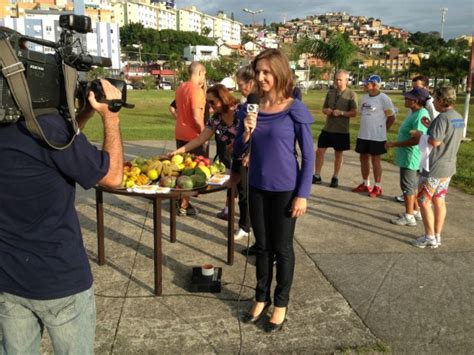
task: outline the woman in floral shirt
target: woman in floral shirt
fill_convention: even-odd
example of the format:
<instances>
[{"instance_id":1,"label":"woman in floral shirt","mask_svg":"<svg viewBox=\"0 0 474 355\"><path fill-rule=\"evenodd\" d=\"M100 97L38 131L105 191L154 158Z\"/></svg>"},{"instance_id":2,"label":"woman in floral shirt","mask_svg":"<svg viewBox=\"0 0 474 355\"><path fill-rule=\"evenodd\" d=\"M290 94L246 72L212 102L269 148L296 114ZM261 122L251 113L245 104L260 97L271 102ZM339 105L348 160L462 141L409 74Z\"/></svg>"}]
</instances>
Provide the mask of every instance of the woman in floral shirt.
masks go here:
<instances>
[{"instance_id":1,"label":"woman in floral shirt","mask_svg":"<svg viewBox=\"0 0 474 355\"><path fill-rule=\"evenodd\" d=\"M215 133L217 140L225 143L225 148L217 152L218 159L225 164L227 168L230 168L231 163L232 149L234 140L237 130L239 119L236 115L236 106L239 102L229 91L223 84L217 84L207 89L207 102L210 106L214 115L207 121L206 126L199 136L173 152L172 154L184 153L190 151L206 142L210 140Z\"/></svg>"}]
</instances>

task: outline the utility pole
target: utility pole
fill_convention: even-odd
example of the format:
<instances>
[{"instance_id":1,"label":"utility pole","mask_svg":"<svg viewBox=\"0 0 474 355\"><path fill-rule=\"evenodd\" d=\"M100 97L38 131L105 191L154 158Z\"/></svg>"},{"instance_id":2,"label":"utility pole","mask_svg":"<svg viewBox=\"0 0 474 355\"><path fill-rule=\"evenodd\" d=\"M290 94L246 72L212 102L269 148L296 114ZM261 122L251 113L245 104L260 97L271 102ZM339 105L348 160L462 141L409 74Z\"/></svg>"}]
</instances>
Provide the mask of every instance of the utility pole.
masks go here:
<instances>
[{"instance_id":1,"label":"utility pole","mask_svg":"<svg viewBox=\"0 0 474 355\"><path fill-rule=\"evenodd\" d=\"M440 8L441 14L441 39L444 39L444 26L446 21L446 17L448 10L448 8L444 7L442 8Z\"/></svg>"},{"instance_id":2,"label":"utility pole","mask_svg":"<svg viewBox=\"0 0 474 355\"><path fill-rule=\"evenodd\" d=\"M255 15L264 11L262 10L251 10L247 8L244 8L243 11L252 15L252 26L254 27L256 26Z\"/></svg>"},{"instance_id":3,"label":"utility pole","mask_svg":"<svg viewBox=\"0 0 474 355\"><path fill-rule=\"evenodd\" d=\"M463 132L463 139L467 140L467 127L469 115L469 110L470 102L472 87L472 83L474 79L474 40L474 36L472 36L471 41L471 53L469 69L467 78L466 87L466 94L464 110L464 122L465 124Z\"/></svg>"}]
</instances>

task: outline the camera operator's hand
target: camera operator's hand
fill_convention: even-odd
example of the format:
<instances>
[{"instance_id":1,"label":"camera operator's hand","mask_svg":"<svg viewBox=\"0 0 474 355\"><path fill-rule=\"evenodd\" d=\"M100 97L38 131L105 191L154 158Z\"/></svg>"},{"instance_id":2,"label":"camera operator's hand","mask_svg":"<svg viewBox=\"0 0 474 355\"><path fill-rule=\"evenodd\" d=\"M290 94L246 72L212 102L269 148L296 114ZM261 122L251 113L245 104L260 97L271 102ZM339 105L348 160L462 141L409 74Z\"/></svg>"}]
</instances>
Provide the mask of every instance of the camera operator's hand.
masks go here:
<instances>
[{"instance_id":1,"label":"camera operator's hand","mask_svg":"<svg viewBox=\"0 0 474 355\"><path fill-rule=\"evenodd\" d=\"M108 187L117 187L121 184L123 176L123 150L119 122L119 116L118 112L113 112L109 110L107 103L101 103L96 101L95 94L91 91L89 94L89 101L93 109L101 115L104 126L104 135L103 150L109 152L109 168L107 174L100 180L99 184ZM101 83L105 96L107 100L120 99L121 97L121 92L109 82L107 80L101 79Z\"/></svg>"},{"instance_id":2,"label":"camera operator's hand","mask_svg":"<svg viewBox=\"0 0 474 355\"><path fill-rule=\"evenodd\" d=\"M95 95L93 91L90 91L88 99L93 109L97 112L104 118L112 116L118 117L118 112L114 112L110 111L107 103L101 103L96 101ZM121 99L122 94L119 90L108 81L104 79L100 79L101 84L106 98L108 100Z\"/></svg>"}]
</instances>

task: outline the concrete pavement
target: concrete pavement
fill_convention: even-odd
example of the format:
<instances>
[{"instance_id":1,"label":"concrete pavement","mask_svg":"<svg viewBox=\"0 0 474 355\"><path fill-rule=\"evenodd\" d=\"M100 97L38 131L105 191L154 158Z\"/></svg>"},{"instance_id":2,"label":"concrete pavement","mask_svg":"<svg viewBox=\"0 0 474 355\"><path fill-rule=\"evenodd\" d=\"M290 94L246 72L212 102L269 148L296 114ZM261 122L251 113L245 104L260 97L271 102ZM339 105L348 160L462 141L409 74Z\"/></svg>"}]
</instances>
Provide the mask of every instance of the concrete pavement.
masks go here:
<instances>
[{"instance_id":1,"label":"concrete pavement","mask_svg":"<svg viewBox=\"0 0 474 355\"><path fill-rule=\"evenodd\" d=\"M163 297L153 296L152 220L150 203L142 199L107 195L104 199L107 265L97 266L95 200L93 191L78 191L77 203L86 246L94 273L97 307L96 354L224 354L241 352L246 354L259 353L333 353L352 352L408 354L472 354L474 350L474 252L474 234L470 225L473 216L474 198L451 187L447 198L448 212L441 248L424 250L412 247L408 242L422 234L423 226L405 227L392 225L389 220L403 210L402 204L393 201L393 196L399 194L397 167L384 162L383 197L375 199L349 191L360 182L358 155L351 151L346 154L338 189L328 188L332 170L332 151L328 151L327 160L322 173L324 185L314 185L307 214L298 221L295 237L296 269L286 328L276 334L267 335L256 325L239 325L236 315L250 307L255 281L254 259L250 256L248 265L240 252L248 241L237 241L234 266L226 265L226 223L214 216L225 204L225 193L201 196L193 202L202 212L198 217L178 217L177 222L177 243L169 243L169 213L165 202L163 217ZM222 267L224 287L220 294L195 294L187 291L193 267L206 262ZM144 142L125 143L128 160L138 155L150 156L174 149L174 142ZM43 353L49 353L51 348L48 339L44 336ZM244 284L241 302L237 302L242 280Z\"/></svg>"}]
</instances>

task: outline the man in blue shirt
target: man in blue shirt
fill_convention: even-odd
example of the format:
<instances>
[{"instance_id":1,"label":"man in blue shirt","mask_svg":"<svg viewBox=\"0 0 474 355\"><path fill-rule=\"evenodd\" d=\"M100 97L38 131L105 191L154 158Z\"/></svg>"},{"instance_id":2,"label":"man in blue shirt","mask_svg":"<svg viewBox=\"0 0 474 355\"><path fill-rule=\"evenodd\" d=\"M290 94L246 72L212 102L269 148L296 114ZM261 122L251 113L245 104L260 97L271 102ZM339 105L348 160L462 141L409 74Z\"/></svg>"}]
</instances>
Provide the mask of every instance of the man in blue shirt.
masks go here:
<instances>
[{"instance_id":1,"label":"man in blue shirt","mask_svg":"<svg viewBox=\"0 0 474 355\"><path fill-rule=\"evenodd\" d=\"M32 136L23 120L0 126L0 194L2 201L2 210L0 214L0 331L3 335L3 351L9 354L17 353L32 354L39 353L41 337L44 327L48 329L55 353L93 354L95 327L95 303L91 270L83 243L79 221L75 207L75 188L76 182L86 189L98 184L109 187L119 187L123 174L123 152L118 113L110 111L107 103L96 102L94 93L90 92L89 101L93 109L77 118L81 129L96 110L102 118L104 129L104 138L102 151L92 145L82 133L78 134L71 145L63 150L51 149L42 141ZM38 117L38 121L48 140L62 144L70 140L70 134L66 120L57 114L47 114ZM121 99L121 92L106 80L100 80L107 100Z\"/></svg>"}]
</instances>

